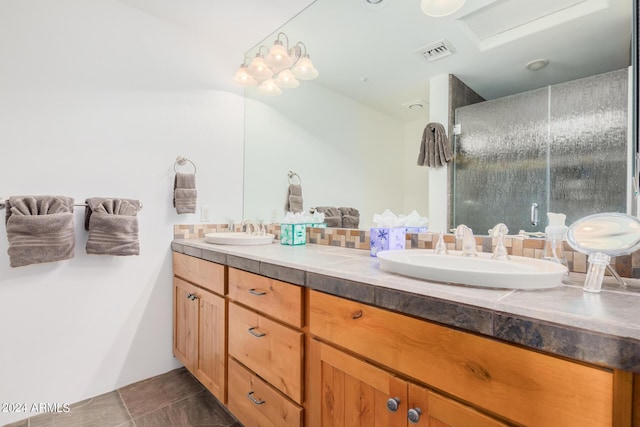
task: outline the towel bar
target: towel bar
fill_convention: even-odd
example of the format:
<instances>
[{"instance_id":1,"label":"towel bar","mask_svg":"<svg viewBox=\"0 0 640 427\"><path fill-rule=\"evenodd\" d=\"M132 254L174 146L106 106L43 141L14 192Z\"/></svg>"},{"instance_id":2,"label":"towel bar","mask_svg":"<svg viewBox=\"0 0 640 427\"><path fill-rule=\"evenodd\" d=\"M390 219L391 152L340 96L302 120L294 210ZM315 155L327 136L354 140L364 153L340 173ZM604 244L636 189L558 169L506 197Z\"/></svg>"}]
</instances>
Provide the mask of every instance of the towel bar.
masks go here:
<instances>
[{"instance_id":1,"label":"towel bar","mask_svg":"<svg viewBox=\"0 0 640 427\"><path fill-rule=\"evenodd\" d=\"M0 210L4 209L6 206L6 202L9 200L7 199L0 199ZM73 204L74 207L85 207L89 206L85 203L86 204ZM142 209L143 205L144 204L140 203L139 209Z\"/></svg>"},{"instance_id":2,"label":"towel bar","mask_svg":"<svg viewBox=\"0 0 640 427\"><path fill-rule=\"evenodd\" d=\"M178 173L177 172L176 167L178 165L182 166L186 164L186 163L190 163L193 167L194 171L193 173L196 174L196 166L194 162L190 160L183 156L178 156L175 162L174 163L174 172Z\"/></svg>"},{"instance_id":3,"label":"towel bar","mask_svg":"<svg viewBox=\"0 0 640 427\"><path fill-rule=\"evenodd\" d=\"M85 203L83 204L75 204L72 206L77 207L87 207L89 206ZM139 209L140 211L143 207L143 205L140 201L139 205Z\"/></svg>"}]
</instances>

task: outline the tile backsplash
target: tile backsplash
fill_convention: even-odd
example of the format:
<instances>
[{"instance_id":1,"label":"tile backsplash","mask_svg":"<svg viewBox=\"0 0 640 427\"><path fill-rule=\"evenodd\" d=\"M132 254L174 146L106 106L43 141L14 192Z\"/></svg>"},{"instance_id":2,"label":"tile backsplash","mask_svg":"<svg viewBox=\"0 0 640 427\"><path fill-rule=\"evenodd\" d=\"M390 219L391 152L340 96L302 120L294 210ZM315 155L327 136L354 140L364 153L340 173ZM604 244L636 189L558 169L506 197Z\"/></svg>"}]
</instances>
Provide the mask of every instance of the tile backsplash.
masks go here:
<instances>
[{"instance_id":1,"label":"tile backsplash","mask_svg":"<svg viewBox=\"0 0 640 427\"><path fill-rule=\"evenodd\" d=\"M334 228L318 228L306 227L307 243L367 250L370 250L370 235L369 230ZM533 258L542 258L545 241L541 239L514 237L505 237L504 242L509 254ZM229 226L226 224L182 224L174 226L174 239L188 239L203 238L206 233L229 231ZM640 278L640 251L629 255L612 257L611 263L622 277ZM434 233L406 233L406 249L433 249L438 239L438 235ZM588 264L586 255L575 251L565 242L564 249L570 271L581 273L586 273ZM491 253L496 246L496 239L485 236L475 236L478 251ZM453 234L448 234L443 237L449 250L461 250L461 242L457 242ZM267 231L279 238L280 234L280 224L267 224ZM234 231L240 231L240 226L236 225Z\"/></svg>"}]
</instances>

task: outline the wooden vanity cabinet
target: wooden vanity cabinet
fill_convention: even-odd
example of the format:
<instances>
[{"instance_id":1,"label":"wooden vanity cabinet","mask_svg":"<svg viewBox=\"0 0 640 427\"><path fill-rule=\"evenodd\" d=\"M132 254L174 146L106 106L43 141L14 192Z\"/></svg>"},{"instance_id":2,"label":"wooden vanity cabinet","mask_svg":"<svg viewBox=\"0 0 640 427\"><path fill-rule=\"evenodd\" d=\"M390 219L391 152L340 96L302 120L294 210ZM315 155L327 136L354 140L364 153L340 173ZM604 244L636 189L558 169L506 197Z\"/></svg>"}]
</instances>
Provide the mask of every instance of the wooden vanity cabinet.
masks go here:
<instances>
[{"instance_id":1,"label":"wooden vanity cabinet","mask_svg":"<svg viewBox=\"0 0 640 427\"><path fill-rule=\"evenodd\" d=\"M362 360L375 365L384 379L373 383L373 389L392 398L394 388L386 384L401 380L415 385L407 386L408 407L402 407L405 416L412 405L421 405L428 426L497 426L503 423L532 426L594 427L630 425L630 412L624 409L625 402L630 402L631 386L616 386L614 379L628 379L629 374L575 362L445 327L397 313L314 291L309 291L309 333L323 343L310 349L311 356L309 381L315 389L309 390L312 401L322 403L309 406L312 413L307 419L312 426L331 426L334 415L326 413L327 409L350 411L348 419L379 412L380 400L354 409L355 402L363 402L352 393L368 396L376 394L360 384L374 375L362 375L373 370L364 367ZM341 377L347 374L352 377L348 387ZM465 417L474 417L483 421L467 422ZM384 421L379 424L376 418L376 425L397 425Z\"/></svg>"},{"instance_id":2,"label":"wooden vanity cabinet","mask_svg":"<svg viewBox=\"0 0 640 427\"><path fill-rule=\"evenodd\" d=\"M232 268L229 271L229 327L228 331L229 379L228 408L247 427L269 426L298 427L302 425L304 390L304 333L301 329L303 325L303 289L298 286Z\"/></svg>"},{"instance_id":3,"label":"wooden vanity cabinet","mask_svg":"<svg viewBox=\"0 0 640 427\"><path fill-rule=\"evenodd\" d=\"M318 342L313 344L318 350L322 394L319 415L316 424L323 427L358 426L376 426L461 427L506 427L506 424L483 414L467 406L438 394L427 388L408 381L326 344Z\"/></svg>"},{"instance_id":4,"label":"wooden vanity cabinet","mask_svg":"<svg viewBox=\"0 0 640 427\"><path fill-rule=\"evenodd\" d=\"M625 372L568 360L350 300L173 252L174 274L174 354L200 382L216 396L247 427L336 427L357 426L502 427L506 426L619 427L640 427L640 376Z\"/></svg>"},{"instance_id":5,"label":"wooden vanity cabinet","mask_svg":"<svg viewBox=\"0 0 640 427\"><path fill-rule=\"evenodd\" d=\"M224 296L227 267L177 253L173 253L174 282L174 321L173 354L220 402L226 403L226 302Z\"/></svg>"}]
</instances>

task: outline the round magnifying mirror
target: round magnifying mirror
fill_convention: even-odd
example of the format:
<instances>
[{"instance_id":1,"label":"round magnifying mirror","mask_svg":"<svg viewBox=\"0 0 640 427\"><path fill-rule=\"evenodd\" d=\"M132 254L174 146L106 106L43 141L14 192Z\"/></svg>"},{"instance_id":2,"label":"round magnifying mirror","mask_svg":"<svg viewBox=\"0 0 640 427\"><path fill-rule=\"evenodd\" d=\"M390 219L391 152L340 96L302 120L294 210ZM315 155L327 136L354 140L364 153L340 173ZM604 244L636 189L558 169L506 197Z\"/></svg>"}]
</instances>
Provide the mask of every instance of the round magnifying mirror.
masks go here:
<instances>
[{"instance_id":1,"label":"round magnifying mirror","mask_svg":"<svg viewBox=\"0 0 640 427\"><path fill-rule=\"evenodd\" d=\"M616 256L628 254L640 249L640 220L636 217L621 213L600 213L581 218L572 224L567 231L567 241L574 249L585 254L602 253L612 256Z\"/></svg>"}]
</instances>

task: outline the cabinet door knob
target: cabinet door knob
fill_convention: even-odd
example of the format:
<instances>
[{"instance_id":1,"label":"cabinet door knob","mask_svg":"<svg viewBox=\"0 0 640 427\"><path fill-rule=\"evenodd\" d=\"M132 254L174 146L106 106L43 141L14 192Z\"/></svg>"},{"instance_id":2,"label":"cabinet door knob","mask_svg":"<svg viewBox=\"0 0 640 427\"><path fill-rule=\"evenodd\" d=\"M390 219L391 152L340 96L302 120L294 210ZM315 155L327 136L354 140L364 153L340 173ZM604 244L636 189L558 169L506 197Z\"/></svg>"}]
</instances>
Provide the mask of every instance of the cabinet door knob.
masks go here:
<instances>
[{"instance_id":1,"label":"cabinet door knob","mask_svg":"<svg viewBox=\"0 0 640 427\"><path fill-rule=\"evenodd\" d=\"M420 421L420 417L422 413L421 409L419 408L413 408L408 410L408 419L410 423L416 424Z\"/></svg>"},{"instance_id":2,"label":"cabinet door knob","mask_svg":"<svg viewBox=\"0 0 640 427\"><path fill-rule=\"evenodd\" d=\"M256 289L254 288L252 288L248 290L249 293L256 296L263 296L267 294L266 292L262 291L256 291Z\"/></svg>"},{"instance_id":3,"label":"cabinet door knob","mask_svg":"<svg viewBox=\"0 0 640 427\"><path fill-rule=\"evenodd\" d=\"M192 293L188 293L186 297L188 298L186 299L192 300L192 301L198 298L197 296Z\"/></svg>"},{"instance_id":4,"label":"cabinet door knob","mask_svg":"<svg viewBox=\"0 0 640 427\"><path fill-rule=\"evenodd\" d=\"M400 401L401 400L397 397L393 398L389 398L387 401L387 409L391 412L397 412L397 411L399 407Z\"/></svg>"},{"instance_id":5,"label":"cabinet door knob","mask_svg":"<svg viewBox=\"0 0 640 427\"><path fill-rule=\"evenodd\" d=\"M253 403L257 405L261 405L265 403L265 401L260 399L260 400L257 399L253 397L254 391L252 391L248 393L247 396Z\"/></svg>"},{"instance_id":6,"label":"cabinet door knob","mask_svg":"<svg viewBox=\"0 0 640 427\"><path fill-rule=\"evenodd\" d=\"M252 327L248 329L248 332L254 336L260 338L258 337L263 337L267 334L266 333L256 332L254 331L258 328L256 327Z\"/></svg>"}]
</instances>

